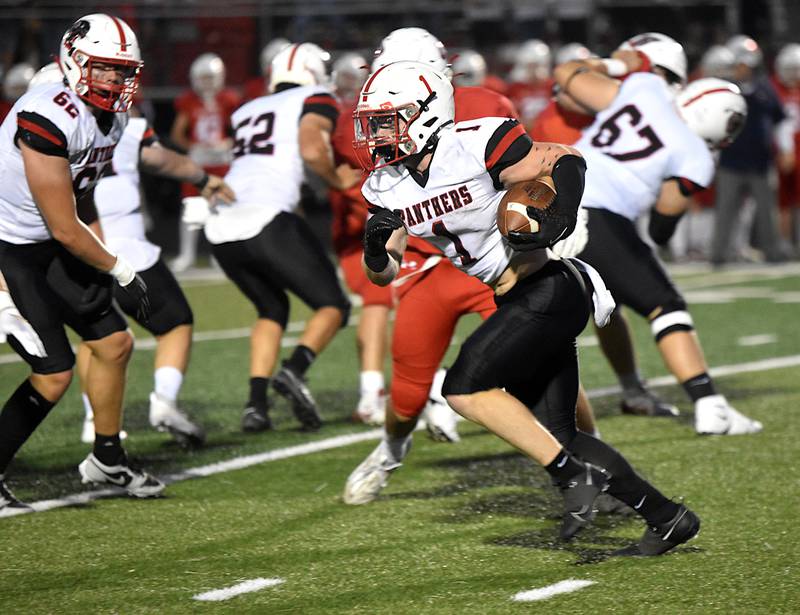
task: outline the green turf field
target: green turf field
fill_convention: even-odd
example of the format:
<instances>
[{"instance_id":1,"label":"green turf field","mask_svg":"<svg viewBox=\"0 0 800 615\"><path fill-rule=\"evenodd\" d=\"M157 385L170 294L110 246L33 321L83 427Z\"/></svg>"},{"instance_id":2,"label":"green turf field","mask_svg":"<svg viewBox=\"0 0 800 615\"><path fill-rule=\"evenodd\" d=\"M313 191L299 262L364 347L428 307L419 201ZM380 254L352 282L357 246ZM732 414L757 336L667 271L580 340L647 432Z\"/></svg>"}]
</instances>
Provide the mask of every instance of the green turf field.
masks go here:
<instances>
[{"instance_id":1,"label":"green turf field","mask_svg":"<svg viewBox=\"0 0 800 615\"><path fill-rule=\"evenodd\" d=\"M800 612L796 520L800 507L800 378L800 366L752 371L768 359L800 355L800 269L692 272L679 275L711 366L738 366L735 374L718 378L718 386L739 410L765 423L762 435L700 439L691 428L690 406L678 386L658 389L686 413L680 420L620 417L615 395L594 398L603 437L621 449L640 471L673 497L683 496L703 519L700 537L666 557L644 560L610 559L610 552L637 539L643 528L637 518L601 517L571 545L556 542L559 502L542 470L481 429L461 422L462 443L439 445L418 432L413 451L378 501L355 509L341 504L340 493L347 475L375 446L373 440L175 483L162 499L145 501L117 498L0 520L0 613L174 613L223 612L272 613L527 613L531 612L674 613L793 613ZM275 408L276 431L247 437L239 431L240 411L246 396L248 340L238 330L248 326L254 312L226 283L187 283L200 336L231 338L197 342L182 398L184 407L210 432L206 449L185 453L147 425L147 396L151 388L152 353L144 342L132 361L127 398L128 451L156 475L369 429L348 422L358 395L353 327L344 329L310 372L312 388L329 423L317 435L300 434L285 405ZM9 468L10 485L22 499L33 501L84 491L75 468L88 449L78 441L83 413L75 385ZM581 340L584 384L591 390L616 384L588 329ZM193 595L261 577L283 579L283 583L221 602L195 602ZM594 585L540 602L512 602L514 594L569 579L590 580ZM642 368L651 379L666 375L645 325L632 316ZM0 400L6 398L27 372L20 362L0 362ZM463 340L478 321L466 318L456 335ZM298 305L291 318L298 322L308 314ZM8 346L0 346L0 361L8 356Z\"/></svg>"}]
</instances>

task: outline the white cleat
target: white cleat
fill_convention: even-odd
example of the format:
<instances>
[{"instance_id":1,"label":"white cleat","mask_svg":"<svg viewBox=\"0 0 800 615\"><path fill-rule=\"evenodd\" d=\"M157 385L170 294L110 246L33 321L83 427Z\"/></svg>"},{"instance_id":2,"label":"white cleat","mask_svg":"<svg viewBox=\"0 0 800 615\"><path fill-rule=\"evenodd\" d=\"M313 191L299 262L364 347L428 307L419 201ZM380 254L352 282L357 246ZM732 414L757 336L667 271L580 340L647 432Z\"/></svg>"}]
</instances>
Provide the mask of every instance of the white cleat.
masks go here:
<instances>
[{"instance_id":1,"label":"white cleat","mask_svg":"<svg viewBox=\"0 0 800 615\"><path fill-rule=\"evenodd\" d=\"M95 440L95 432L93 419L85 419L83 423L81 438L81 442L87 444L93 444ZM127 439L128 435L126 431L122 430L119 433L119 437L121 441Z\"/></svg>"},{"instance_id":2,"label":"white cleat","mask_svg":"<svg viewBox=\"0 0 800 615\"><path fill-rule=\"evenodd\" d=\"M749 418L734 409L722 395L714 395L699 399L695 404L695 428L697 433L703 435L739 435L759 433L763 429L763 425L758 421Z\"/></svg>"},{"instance_id":3,"label":"white cleat","mask_svg":"<svg viewBox=\"0 0 800 615\"><path fill-rule=\"evenodd\" d=\"M376 426L383 425L385 421L386 401L386 396L382 392L362 395L352 419L366 424Z\"/></svg>"},{"instance_id":4,"label":"white cleat","mask_svg":"<svg viewBox=\"0 0 800 615\"><path fill-rule=\"evenodd\" d=\"M165 486L161 481L145 472L126 463L110 466L101 463L91 452L79 465L78 469L84 484L93 483L101 485L109 485L118 487L125 490L129 494L136 497L143 498L158 496L164 490Z\"/></svg>"},{"instance_id":5,"label":"white cleat","mask_svg":"<svg viewBox=\"0 0 800 615\"><path fill-rule=\"evenodd\" d=\"M151 425L161 432L169 432L182 446L201 446L205 441L205 433L203 429L192 421L172 403L153 392L150 396L149 420Z\"/></svg>"},{"instance_id":6,"label":"white cleat","mask_svg":"<svg viewBox=\"0 0 800 615\"><path fill-rule=\"evenodd\" d=\"M346 504L353 505L367 504L375 499L386 485L390 474L402 465L400 462L392 462L386 453L385 444L383 440L358 467L348 476L343 495L343 499Z\"/></svg>"},{"instance_id":7,"label":"white cleat","mask_svg":"<svg viewBox=\"0 0 800 615\"><path fill-rule=\"evenodd\" d=\"M448 442L452 443L461 441L457 429L457 423L459 416L448 404L430 399L426 405L423 415L428 433L433 440L441 442Z\"/></svg>"}]
</instances>

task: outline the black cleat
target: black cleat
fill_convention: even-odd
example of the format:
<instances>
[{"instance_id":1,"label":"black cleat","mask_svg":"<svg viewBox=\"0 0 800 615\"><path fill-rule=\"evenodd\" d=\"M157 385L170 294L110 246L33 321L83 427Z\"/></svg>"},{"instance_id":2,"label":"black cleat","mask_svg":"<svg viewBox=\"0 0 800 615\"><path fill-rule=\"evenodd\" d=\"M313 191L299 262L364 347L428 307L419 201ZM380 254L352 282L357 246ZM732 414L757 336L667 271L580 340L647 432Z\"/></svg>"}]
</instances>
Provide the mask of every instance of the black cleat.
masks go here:
<instances>
[{"instance_id":1,"label":"black cleat","mask_svg":"<svg viewBox=\"0 0 800 615\"><path fill-rule=\"evenodd\" d=\"M594 519L596 512L594 502L598 495L607 489L610 478L605 471L586 462L585 470L571 479L565 484L559 486L564 500L565 508L560 536L564 540L570 540L581 529L587 525Z\"/></svg>"},{"instance_id":2,"label":"black cleat","mask_svg":"<svg viewBox=\"0 0 800 615\"><path fill-rule=\"evenodd\" d=\"M291 370L284 361L284 365L272 381L275 391L290 401L294 415L301 423L304 431L317 431L322 425L322 420L319 414L316 403L307 386L304 379Z\"/></svg>"},{"instance_id":3,"label":"black cleat","mask_svg":"<svg viewBox=\"0 0 800 615\"><path fill-rule=\"evenodd\" d=\"M25 511L30 511L34 510L31 506L19 500L7 486L2 478L0 478L0 512L7 511L11 512L16 511L20 512Z\"/></svg>"},{"instance_id":4,"label":"black cleat","mask_svg":"<svg viewBox=\"0 0 800 615\"><path fill-rule=\"evenodd\" d=\"M241 426L243 431L249 433L255 433L270 430L272 427L271 421L268 415L268 408L259 408L252 406L248 406L245 410L242 417Z\"/></svg>"},{"instance_id":5,"label":"black cleat","mask_svg":"<svg viewBox=\"0 0 800 615\"><path fill-rule=\"evenodd\" d=\"M617 556L655 556L663 554L677 546L687 542L696 536L700 529L700 520L698 516L684 505L681 504L678 511L674 517L666 523L656 526L648 526L642 538L638 543L612 553Z\"/></svg>"},{"instance_id":6,"label":"black cleat","mask_svg":"<svg viewBox=\"0 0 800 615\"><path fill-rule=\"evenodd\" d=\"M652 391L644 385L636 388L623 391L623 398L619 404L623 414L628 414L646 416L675 417L680 415L677 407L662 400Z\"/></svg>"}]
</instances>

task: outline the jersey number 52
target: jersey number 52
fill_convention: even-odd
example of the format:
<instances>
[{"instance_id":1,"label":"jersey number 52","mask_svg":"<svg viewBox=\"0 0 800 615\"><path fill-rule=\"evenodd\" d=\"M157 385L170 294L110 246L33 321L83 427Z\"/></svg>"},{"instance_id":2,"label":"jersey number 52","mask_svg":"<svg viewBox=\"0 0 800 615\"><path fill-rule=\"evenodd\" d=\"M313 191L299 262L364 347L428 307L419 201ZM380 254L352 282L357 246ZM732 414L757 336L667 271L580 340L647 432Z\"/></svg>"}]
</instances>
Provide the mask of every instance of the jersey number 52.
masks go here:
<instances>
[{"instance_id":1,"label":"jersey number 52","mask_svg":"<svg viewBox=\"0 0 800 615\"><path fill-rule=\"evenodd\" d=\"M234 127L234 136L233 157L237 158L249 154L274 155L274 144L270 143L274 128L275 112L268 112L257 116L245 118Z\"/></svg>"}]
</instances>

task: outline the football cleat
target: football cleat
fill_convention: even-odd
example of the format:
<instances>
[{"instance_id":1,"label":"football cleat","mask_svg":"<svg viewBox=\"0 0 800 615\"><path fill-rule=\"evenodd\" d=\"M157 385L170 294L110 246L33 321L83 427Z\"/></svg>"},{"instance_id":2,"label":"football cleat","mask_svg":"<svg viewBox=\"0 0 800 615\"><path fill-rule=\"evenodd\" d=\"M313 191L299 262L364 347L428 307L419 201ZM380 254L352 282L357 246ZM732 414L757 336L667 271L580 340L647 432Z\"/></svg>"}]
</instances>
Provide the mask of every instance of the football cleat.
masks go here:
<instances>
[{"instance_id":1,"label":"football cleat","mask_svg":"<svg viewBox=\"0 0 800 615\"><path fill-rule=\"evenodd\" d=\"M93 483L101 485L109 485L118 487L124 490L129 494L136 497L143 498L158 496L166 486L156 478L128 463L126 458L122 463L111 466L105 465L96 458L92 452L77 466L84 484Z\"/></svg>"},{"instance_id":2,"label":"football cleat","mask_svg":"<svg viewBox=\"0 0 800 615\"><path fill-rule=\"evenodd\" d=\"M749 418L734 409L722 395L715 395L702 398L695 402L695 428L697 433L703 435L741 435L759 433L763 428L761 422Z\"/></svg>"},{"instance_id":3,"label":"football cleat","mask_svg":"<svg viewBox=\"0 0 800 615\"><path fill-rule=\"evenodd\" d=\"M251 433L255 433L265 431L272 428L272 424L268 414L268 408L259 408L252 406L248 406L244 411L241 422L241 427L244 432Z\"/></svg>"},{"instance_id":4,"label":"football cleat","mask_svg":"<svg viewBox=\"0 0 800 615\"><path fill-rule=\"evenodd\" d=\"M200 446L204 444L206 436L204 431L201 427L189 420L185 413L179 410L174 403L168 401L153 391L150 395L149 421L151 425L161 432L169 432L178 443L185 447Z\"/></svg>"},{"instance_id":5,"label":"football cleat","mask_svg":"<svg viewBox=\"0 0 800 615\"><path fill-rule=\"evenodd\" d=\"M83 421L81 437L81 443L90 444L94 443L95 437L95 432L93 419L88 418ZM119 433L120 440L125 440L128 436L127 432L122 429Z\"/></svg>"},{"instance_id":6,"label":"football cleat","mask_svg":"<svg viewBox=\"0 0 800 615\"><path fill-rule=\"evenodd\" d=\"M656 556L664 553L679 545L687 542L696 536L699 532L701 523L699 517L682 503L675 516L666 523L655 526L648 526L643 536L638 543L617 551L612 555L621 556Z\"/></svg>"},{"instance_id":7,"label":"football cleat","mask_svg":"<svg viewBox=\"0 0 800 615\"><path fill-rule=\"evenodd\" d=\"M621 410L625 414L629 414L645 416L657 416L674 417L679 416L679 411L677 407L664 401L657 396L653 391L643 385L632 389L623 390L623 398L620 403Z\"/></svg>"},{"instance_id":8,"label":"football cleat","mask_svg":"<svg viewBox=\"0 0 800 615\"><path fill-rule=\"evenodd\" d=\"M427 431L429 435L434 441L455 443L461 441L457 429L458 414L450 408L448 404L429 399L426 405L422 415L425 421Z\"/></svg>"},{"instance_id":9,"label":"football cleat","mask_svg":"<svg viewBox=\"0 0 800 615\"><path fill-rule=\"evenodd\" d=\"M8 487L5 482L4 478L0 475L0 512L5 511L30 511L34 510L31 506L19 500Z\"/></svg>"},{"instance_id":10,"label":"football cleat","mask_svg":"<svg viewBox=\"0 0 800 615\"><path fill-rule=\"evenodd\" d=\"M322 420L319 414L316 403L307 386L304 379L298 375L284 363L281 369L272 381L275 391L290 401L294 415L300 422L304 431L317 431L322 425Z\"/></svg>"},{"instance_id":11,"label":"football cleat","mask_svg":"<svg viewBox=\"0 0 800 615\"><path fill-rule=\"evenodd\" d=\"M559 536L564 540L570 540L581 529L587 525L594 519L596 512L594 505L596 497L608 488L610 477L605 471L598 467L588 463L584 463L585 469L580 473L565 483L558 486L564 500L565 510Z\"/></svg>"},{"instance_id":12,"label":"football cleat","mask_svg":"<svg viewBox=\"0 0 800 615\"><path fill-rule=\"evenodd\" d=\"M374 500L386 485L390 474L403 464L390 459L387 453L385 442L381 441L365 460L351 473L347 480L343 495L344 503L351 505L361 505L366 504ZM406 455L410 447L411 439L409 439Z\"/></svg>"},{"instance_id":13,"label":"football cleat","mask_svg":"<svg viewBox=\"0 0 800 615\"><path fill-rule=\"evenodd\" d=\"M595 506L599 514L626 516L634 515L636 511L625 503L608 493L600 493L595 501Z\"/></svg>"},{"instance_id":14,"label":"football cleat","mask_svg":"<svg viewBox=\"0 0 800 615\"><path fill-rule=\"evenodd\" d=\"M386 401L386 397L383 391L374 393L364 394L360 397L357 407L352 416L353 421L367 424L375 426L381 425L385 422Z\"/></svg>"}]
</instances>

